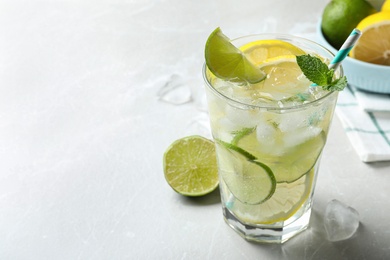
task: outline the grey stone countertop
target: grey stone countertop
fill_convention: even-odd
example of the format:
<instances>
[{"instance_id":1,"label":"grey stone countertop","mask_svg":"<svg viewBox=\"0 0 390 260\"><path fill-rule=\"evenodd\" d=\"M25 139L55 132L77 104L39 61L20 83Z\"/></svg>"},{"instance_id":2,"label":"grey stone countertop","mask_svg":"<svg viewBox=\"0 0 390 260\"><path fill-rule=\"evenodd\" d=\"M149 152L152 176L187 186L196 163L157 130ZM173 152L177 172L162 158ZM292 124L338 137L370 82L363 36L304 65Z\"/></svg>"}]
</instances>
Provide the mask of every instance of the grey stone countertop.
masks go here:
<instances>
[{"instance_id":1,"label":"grey stone countertop","mask_svg":"<svg viewBox=\"0 0 390 260\"><path fill-rule=\"evenodd\" d=\"M205 197L193 199L180 196L171 189L164 179L162 164L163 153L174 140L191 134L210 135L201 71L205 41L212 30L219 26L232 38L253 33L276 32L293 34L309 38L315 35L316 25L327 0L255 1L209 0L83 0L0 0L0 246L0 259L333 259L390 259L389 202L390 162L364 163L360 161L347 138L338 119L335 115L323 157L318 178L310 229L282 245L266 245L247 242L227 226L223 220L218 190ZM360 226L354 238L339 242L326 241L323 219L326 203L336 199L356 209L360 215Z\"/></svg>"}]
</instances>

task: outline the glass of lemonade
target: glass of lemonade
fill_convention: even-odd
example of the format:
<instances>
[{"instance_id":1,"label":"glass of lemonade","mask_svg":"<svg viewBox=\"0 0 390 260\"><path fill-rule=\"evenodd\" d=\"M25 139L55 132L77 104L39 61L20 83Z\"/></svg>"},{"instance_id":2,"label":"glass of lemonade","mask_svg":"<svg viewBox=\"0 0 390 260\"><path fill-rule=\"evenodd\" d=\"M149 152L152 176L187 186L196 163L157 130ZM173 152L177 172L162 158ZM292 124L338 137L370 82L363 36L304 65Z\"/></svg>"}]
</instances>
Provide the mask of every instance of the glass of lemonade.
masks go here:
<instances>
[{"instance_id":1,"label":"glass of lemonade","mask_svg":"<svg viewBox=\"0 0 390 260\"><path fill-rule=\"evenodd\" d=\"M245 36L231 41L249 60L263 70L267 74L266 79L256 83L250 83L232 78L228 80L219 78L212 73L206 64L203 70L212 132L216 147L222 205L226 223L247 240L274 243L282 243L308 227L311 211L313 194L316 182L321 154L326 141L336 102L338 93L324 90L320 87L312 84L303 74L296 62L296 55L307 54L314 55L328 64L334 55L316 43L305 39L288 35L270 34ZM335 79L344 76L340 66L335 72Z\"/></svg>"}]
</instances>

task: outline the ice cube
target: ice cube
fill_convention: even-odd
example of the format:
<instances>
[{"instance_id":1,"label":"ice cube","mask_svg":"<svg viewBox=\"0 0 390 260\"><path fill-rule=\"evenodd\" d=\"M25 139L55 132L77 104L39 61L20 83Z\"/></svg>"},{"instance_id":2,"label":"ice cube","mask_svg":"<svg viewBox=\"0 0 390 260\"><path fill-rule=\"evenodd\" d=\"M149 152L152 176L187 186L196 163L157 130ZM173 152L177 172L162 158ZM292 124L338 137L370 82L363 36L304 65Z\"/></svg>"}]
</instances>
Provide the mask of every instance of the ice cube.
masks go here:
<instances>
[{"instance_id":1,"label":"ice cube","mask_svg":"<svg viewBox=\"0 0 390 260\"><path fill-rule=\"evenodd\" d=\"M322 132L322 128L311 126L309 126L305 128L302 128L287 132L284 135L284 143L286 147L292 147L296 146L316 137L317 136Z\"/></svg>"},{"instance_id":2,"label":"ice cube","mask_svg":"<svg viewBox=\"0 0 390 260\"><path fill-rule=\"evenodd\" d=\"M226 118L220 118L217 122L216 120L214 128L217 129L223 129L225 131L231 133L229 132L237 131L242 128L232 123L229 119L225 117Z\"/></svg>"},{"instance_id":3,"label":"ice cube","mask_svg":"<svg viewBox=\"0 0 390 260\"><path fill-rule=\"evenodd\" d=\"M279 129L283 132L290 132L295 130L298 129L307 127L309 125L308 120L310 114L307 110L303 110L301 111L296 111L288 112L280 116L279 125Z\"/></svg>"},{"instance_id":4,"label":"ice cube","mask_svg":"<svg viewBox=\"0 0 390 260\"><path fill-rule=\"evenodd\" d=\"M278 118L273 116L271 113L266 112L261 114L258 124L256 128L256 139L259 141L258 150L266 154L279 155L283 154L284 148L283 146L279 145L281 136L280 128L279 130L278 125Z\"/></svg>"},{"instance_id":5,"label":"ice cube","mask_svg":"<svg viewBox=\"0 0 390 260\"><path fill-rule=\"evenodd\" d=\"M277 102L279 107L282 108L298 106L315 100L315 97L310 94L312 93L308 92L301 92L303 93L298 93L295 95L291 97L284 99L280 100Z\"/></svg>"},{"instance_id":6,"label":"ice cube","mask_svg":"<svg viewBox=\"0 0 390 260\"><path fill-rule=\"evenodd\" d=\"M356 232L359 226L359 213L353 208L346 205L339 201L334 199L328 203L325 212L324 221L325 229L327 234L328 240L333 242L345 240L352 237Z\"/></svg>"},{"instance_id":7,"label":"ice cube","mask_svg":"<svg viewBox=\"0 0 390 260\"><path fill-rule=\"evenodd\" d=\"M260 121L257 126L256 128L258 140L267 140L269 141L274 138L277 133L277 126L275 122L273 125L273 122Z\"/></svg>"},{"instance_id":8,"label":"ice cube","mask_svg":"<svg viewBox=\"0 0 390 260\"><path fill-rule=\"evenodd\" d=\"M259 118L259 110L255 109L243 109L227 105L225 110L226 116L233 124L238 126L240 128L250 127L254 127L258 124Z\"/></svg>"},{"instance_id":9,"label":"ice cube","mask_svg":"<svg viewBox=\"0 0 390 260\"><path fill-rule=\"evenodd\" d=\"M193 100L191 91L189 85L184 82L184 80L181 76L174 74L170 77L170 78L160 89L157 94L160 100L174 105L179 105L187 103L192 101Z\"/></svg>"},{"instance_id":10,"label":"ice cube","mask_svg":"<svg viewBox=\"0 0 390 260\"><path fill-rule=\"evenodd\" d=\"M322 89L322 87L318 86L313 87L309 88L309 91L313 98L314 97L315 99L319 99L325 95L329 93L329 92Z\"/></svg>"}]
</instances>

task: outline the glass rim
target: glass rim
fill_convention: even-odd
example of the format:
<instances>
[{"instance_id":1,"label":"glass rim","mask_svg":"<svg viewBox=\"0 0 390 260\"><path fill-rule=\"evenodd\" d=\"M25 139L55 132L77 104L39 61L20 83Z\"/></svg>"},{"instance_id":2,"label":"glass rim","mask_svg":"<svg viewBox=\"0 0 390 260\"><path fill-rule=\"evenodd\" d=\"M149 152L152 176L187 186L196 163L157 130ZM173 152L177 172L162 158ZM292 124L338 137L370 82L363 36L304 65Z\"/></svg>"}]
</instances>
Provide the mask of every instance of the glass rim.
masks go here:
<instances>
[{"instance_id":1,"label":"glass rim","mask_svg":"<svg viewBox=\"0 0 390 260\"><path fill-rule=\"evenodd\" d=\"M284 107L272 106L267 106L266 104L262 104L258 105L250 104L236 100L223 94L213 87L207 78L206 73L207 66L205 61L202 70L202 74L204 81L209 89L214 93L226 100L239 106L243 106L248 107L254 109L281 110L292 110L296 109L305 108L309 106L314 105L333 95L338 93L338 91L331 91L323 96L313 101L309 101L309 102L298 105ZM277 39L294 39L303 41L307 43L312 44L320 48L329 54L333 57L336 56L332 52L325 47L314 41L301 37L291 35L287 34L269 33L263 33L261 34L252 34L244 36L239 37L231 40L233 42L245 38L260 36L264 37L268 35L270 40ZM340 73L340 77L344 76L344 72L341 64L337 69Z\"/></svg>"}]
</instances>

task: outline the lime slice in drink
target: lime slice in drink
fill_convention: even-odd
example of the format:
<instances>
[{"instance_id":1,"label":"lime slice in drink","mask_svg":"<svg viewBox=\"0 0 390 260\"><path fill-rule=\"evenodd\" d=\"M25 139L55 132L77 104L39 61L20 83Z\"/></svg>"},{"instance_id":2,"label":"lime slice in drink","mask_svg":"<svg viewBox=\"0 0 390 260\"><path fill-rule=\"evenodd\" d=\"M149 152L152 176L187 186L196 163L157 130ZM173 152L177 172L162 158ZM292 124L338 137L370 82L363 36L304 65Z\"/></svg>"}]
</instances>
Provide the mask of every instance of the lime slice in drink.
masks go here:
<instances>
[{"instance_id":1,"label":"lime slice in drink","mask_svg":"<svg viewBox=\"0 0 390 260\"><path fill-rule=\"evenodd\" d=\"M236 200L229 201L228 206L229 210L245 222L255 224L271 224L286 220L292 216L299 210L300 210L309 197L311 192L313 183L314 169L312 169L311 171L293 183L277 183L275 192L272 197L263 203L256 205L249 205Z\"/></svg>"},{"instance_id":2,"label":"lime slice in drink","mask_svg":"<svg viewBox=\"0 0 390 260\"><path fill-rule=\"evenodd\" d=\"M275 191L276 183L275 178L269 167L258 161L257 162L255 157L244 150L232 144L221 141L217 141L218 159L220 169L220 173L224 182L228 187L230 191L235 197L237 199L243 203L252 205L261 203L269 199Z\"/></svg>"},{"instance_id":3,"label":"lime slice in drink","mask_svg":"<svg viewBox=\"0 0 390 260\"><path fill-rule=\"evenodd\" d=\"M218 185L218 171L215 150L215 146L213 142L200 136L189 136L175 141L166 151L163 159L164 175L169 185L177 192L186 196L201 196L209 193L216 189Z\"/></svg>"},{"instance_id":4,"label":"lime slice in drink","mask_svg":"<svg viewBox=\"0 0 390 260\"><path fill-rule=\"evenodd\" d=\"M278 183L283 182L291 183L300 178L311 170L317 161L320 155L326 140L326 136L324 132L321 132L317 135L311 137L301 143L291 147L288 147L285 143L285 136L279 131L271 138L275 138L274 142L281 146L285 146L282 157L278 154L274 154L270 153L269 143L262 143L262 141L258 139L256 129L248 130L245 127L242 131L238 132L233 140L236 145L240 147L245 147L246 151L251 154L259 160L266 163L271 169ZM293 133L288 138L294 138Z\"/></svg>"},{"instance_id":5,"label":"lime slice in drink","mask_svg":"<svg viewBox=\"0 0 390 260\"><path fill-rule=\"evenodd\" d=\"M206 42L205 51L205 58L208 69L217 77L226 80L233 80L246 81L250 83L256 83L262 81L266 76L264 72L263 72L248 60L242 52L230 42L229 38L223 34L219 27L213 31Z\"/></svg>"}]
</instances>

